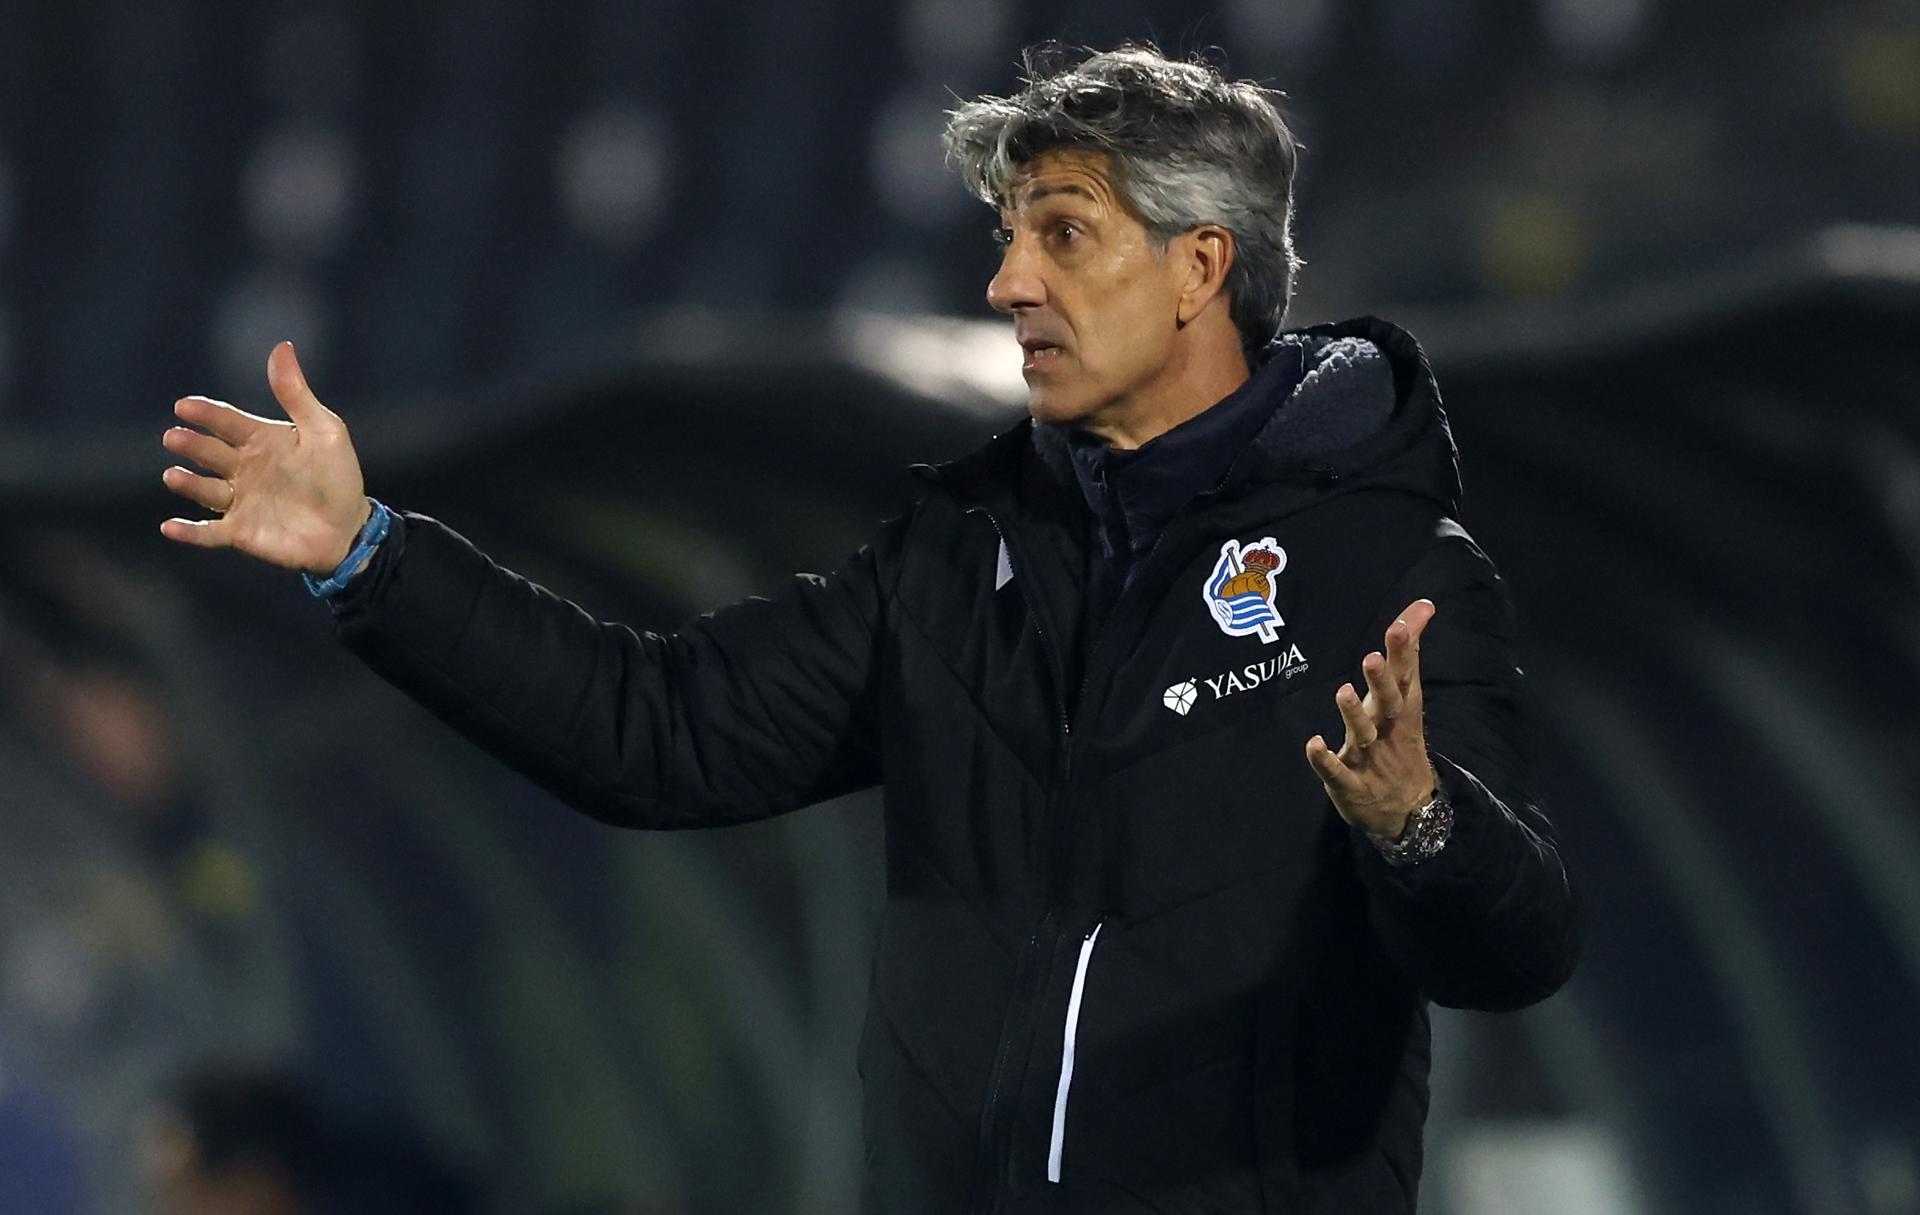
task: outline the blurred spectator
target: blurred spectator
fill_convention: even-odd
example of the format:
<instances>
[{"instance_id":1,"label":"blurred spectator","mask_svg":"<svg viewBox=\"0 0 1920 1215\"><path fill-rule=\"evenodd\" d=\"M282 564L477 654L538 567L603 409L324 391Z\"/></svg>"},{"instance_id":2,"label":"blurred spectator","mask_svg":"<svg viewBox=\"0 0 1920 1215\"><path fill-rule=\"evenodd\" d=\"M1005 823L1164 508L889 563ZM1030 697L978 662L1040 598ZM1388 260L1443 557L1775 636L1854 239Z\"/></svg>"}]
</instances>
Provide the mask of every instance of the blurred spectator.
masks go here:
<instances>
[{"instance_id":1,"label":"blurred spectator","mask_svg":"<svg viewBox=\"0 0 1920 1215\"><path fill-rule=\"evenodd\" d=\"M0 545L0 786L8 791L0 826L0 1055L20 1078L57 1097L86 1168L88 1211L123 1211L135 1199L125 1163L131 1126L159 1080L223 1043L270 1050L283 1036L270 995L276 972L259 964L269 938L255 898L259 884L245 850L216 829L208 789L199 787L165 664L142 629L157 600L87 538L26 528Z\"/></svg>"},{"instance_id":2,"label":"blurred spectator","mask_svg":"<svg viewBox=\"0 0 1920 1215\"><path fill-rule=\"evenodd\" d=\"M336 1149L321 1138L328 1131L315 1104L291 1080L268 1073L207 1071L186 1077L167 1103L151 1131L144 1156L153 1183L158 1215L317 1215Z\"/></svg>"},{"instance_id":3,"label":"blurred spectator","mask_svg":"<svg viewBox=\"0 0 1920 1215\"><path fill-rule=\"evenodd\" d=\"M467 1188L410 1129L392 1121L353 1122L330 1110L304 1083L281 1071L232 1065L208 1065L185 1076L164 1101L147 1136L143 1155L158 1215L467 1215L477 1209Z\"/></svg>"}]
</instances>

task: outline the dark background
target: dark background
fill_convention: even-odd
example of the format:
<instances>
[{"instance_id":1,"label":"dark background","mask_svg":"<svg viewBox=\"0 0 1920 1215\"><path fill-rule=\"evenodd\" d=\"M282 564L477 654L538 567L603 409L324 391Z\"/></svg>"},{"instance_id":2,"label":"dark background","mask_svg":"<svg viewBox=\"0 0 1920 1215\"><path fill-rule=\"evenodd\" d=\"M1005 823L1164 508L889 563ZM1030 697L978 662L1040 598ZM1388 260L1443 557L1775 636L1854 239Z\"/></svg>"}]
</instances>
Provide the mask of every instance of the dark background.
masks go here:
<instances>
[{"instance_id":1,"label":"dark background","mask_svg":"<svg viewBox=\"0 0 1920 1215\"><path fill-rule=\"evenodd\" d=\"M954 97L1011 90L1022 44L1148 37L1282 88L1301 140L1299 325L1369 311L1407 324L1431 354L1464 452L1468 523L1513 583L1544 731L1548 801L1588 908L1589 954L1566 992L1526 1014L1438 1016L1426 1212L1920 1212L1920 824L1913 682L1920 660L1920 229L1920 11L1911 5L1588 0L1189 4L217 4L213 2L0 5L0 826L0 1214L154 1210L140 1155L156 1100L187 1070L234 1058L281 1069L343 1116L423 1140L496 1211L850 1211L860 1156L853 1063L879 879L876 806L865 796L745 829L659 837L597 828L467 748L333 645L325 612L289 574L164 542L161 435L174 397L202 391L271 415L261 368L272 341L292 336L319 394L349 422L377 497L434 515L601 616L655 628L838 559L911 495L905 464L957 454L1019 413L1016 349L984 305L991 218L942 168L936 137Z\"/></svg>"}]
</instances>

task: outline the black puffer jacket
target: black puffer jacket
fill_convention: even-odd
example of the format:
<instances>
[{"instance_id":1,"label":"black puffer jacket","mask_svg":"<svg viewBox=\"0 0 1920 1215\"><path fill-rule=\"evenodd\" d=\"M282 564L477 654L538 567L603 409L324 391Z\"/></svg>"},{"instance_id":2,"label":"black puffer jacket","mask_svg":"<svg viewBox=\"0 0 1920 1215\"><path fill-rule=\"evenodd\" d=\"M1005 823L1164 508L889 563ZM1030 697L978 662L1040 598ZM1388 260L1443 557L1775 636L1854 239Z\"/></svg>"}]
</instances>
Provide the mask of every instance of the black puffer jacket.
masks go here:
<instances>
[{"instance_id":1,"label":"black puffer jacket","mask_svg":"<svg viewBox=\"0 0 1920 1215\"><path fill-rule=\"evenodd\" d=\"M1501 1010L1540 1000L1564 982L1576 956L1572 895L1533 789L1511 612L1498 574L1457 522L1456 455L1427 362L1404 330L1366 318L1302 331L1314 338L1365 337L1388 356L1395 397L1384 423L1359 441L1303 458L1278 411L1217 486L1171 520L1131 573L1095 638L1079 638L1088 512L1073 481L1040 457L1024 423L963 460L928 471L929 492L831 577L799 576L776 597L733 605L664 636L604 623L493 564L445 526L409 513L336 606L340 637L373 668L505 761L587 813L619 825L673 829L758 819L880 781L885 787L887 898L860 1053L868 1163L864 1210L912 1215L970 1212L1411 1212L1420 1171L1428 1066L1427 1002ZM1394 870L1334 814L1302 751L1311 734L1342 737L1333 696L1403 606L1422 595L1438 604L1421 646L1429 745L1457 812L1452 840L1435 859Z\"/></svg>"}]
</instances>

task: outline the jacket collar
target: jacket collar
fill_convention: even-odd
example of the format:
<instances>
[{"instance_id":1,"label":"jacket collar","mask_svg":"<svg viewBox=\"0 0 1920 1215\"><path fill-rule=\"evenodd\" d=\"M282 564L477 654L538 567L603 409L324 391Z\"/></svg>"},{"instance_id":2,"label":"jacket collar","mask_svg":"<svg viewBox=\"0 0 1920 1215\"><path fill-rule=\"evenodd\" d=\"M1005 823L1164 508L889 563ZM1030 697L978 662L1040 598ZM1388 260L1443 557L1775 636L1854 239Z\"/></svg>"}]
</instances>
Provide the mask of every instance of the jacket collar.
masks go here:
<instances>
[{"instance_id":1,"label":"jacket collar","mask_svg":"<svg viewBox=\"0 0 1920 1215\"><path fill-rule=\"evenodd\" d=\"M1304 345L1273 344L1247 380L1225 398L1134 450L1120 450L1074 426L1035 423L1030 432L1035 451L1057 478L1071 479L1113 543L1137 552L1149 546L1170 518L1196 496L1218 486L1239 456L1299 384L1307 368Z\"/></svg>"},{"instance_id":2,"label":"jacket collar","mask_svg":"<svg viewBox=\"0 0 1920 1215\"><path fill-rule=\"evenodd\" d=\"M1451 516L1459 514L1461 491L1457 452L1432 368L1415 337L1399 326L1376 317L1364 316L1285 332L1268 348L1296 345L1307 361L1300 380L1235 460L1214 497L1223 504L1257 498L1260 513L1283 514L1317 497L1366 488L1393 488L1430 498ZM1030 417L1001 433L979 449L956 460L920 469L957 496L1002 515L1080 516L1087 509L1071 467L1045 455ZM1366 354L1361 342L1378 351L1379 359Z\"/></svg>"}]
</instances>

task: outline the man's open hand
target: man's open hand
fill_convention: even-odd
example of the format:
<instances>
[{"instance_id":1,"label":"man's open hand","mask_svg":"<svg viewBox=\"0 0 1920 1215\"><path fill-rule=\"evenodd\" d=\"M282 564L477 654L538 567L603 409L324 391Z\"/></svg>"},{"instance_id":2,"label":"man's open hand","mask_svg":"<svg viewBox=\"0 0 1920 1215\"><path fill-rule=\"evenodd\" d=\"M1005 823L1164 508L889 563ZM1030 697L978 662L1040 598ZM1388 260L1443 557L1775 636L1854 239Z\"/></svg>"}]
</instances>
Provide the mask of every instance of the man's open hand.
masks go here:
<instances>
[{"instance_id":1,"label":"man's open hand","mask_svg":"<svg viewBox=\"0 0 1920 1215\"><path fill-rule=\"evenodd\" d=\"M1306 757L1343 819L1375 836L1398 839L1410 814L1426 802L1439 783L1425 746L1422 695L1418 662L1420 635L1436 611L1433 601L1421 598L1408 606L1385 632L1386 653L1370 652L1361 663L1369 691L1363 701L1351 684L1343 684L1334 696L1347 733L1339 753L1332 752L1322 736L1316 735L1306 743Z\"/></svg>"},{"instance_id":2,"label":"man's open hand","mask_svg":"<svg viewBox=\"0 0 1920 1215\"><path fill-rule=\"evenodd\" d=\"M346 556L373 507L365 494L359 463L343 421L312 395L291 343L282 341L269 355L266 374L275 397L291 422L253 416L223 402L193 395L175 402L175 414L202 431L179 425L163 432L163 446L216 474L208 477L174 465L163 472L163 482L176 493L221 516L211 520L167 519L160 529L171 540L204 547L230 547L278 566L320 574L331 573Z\"/></svg>"}]
</instances>

